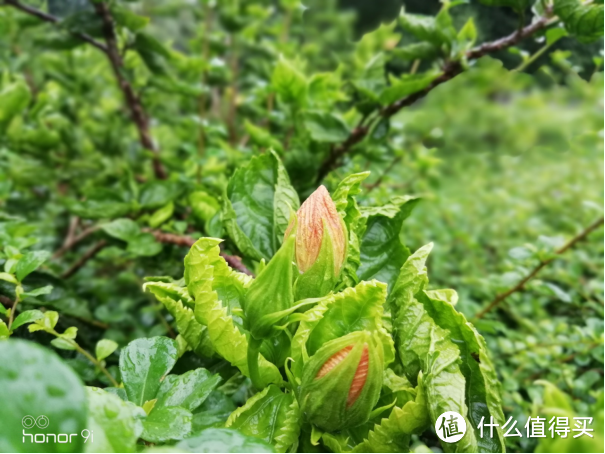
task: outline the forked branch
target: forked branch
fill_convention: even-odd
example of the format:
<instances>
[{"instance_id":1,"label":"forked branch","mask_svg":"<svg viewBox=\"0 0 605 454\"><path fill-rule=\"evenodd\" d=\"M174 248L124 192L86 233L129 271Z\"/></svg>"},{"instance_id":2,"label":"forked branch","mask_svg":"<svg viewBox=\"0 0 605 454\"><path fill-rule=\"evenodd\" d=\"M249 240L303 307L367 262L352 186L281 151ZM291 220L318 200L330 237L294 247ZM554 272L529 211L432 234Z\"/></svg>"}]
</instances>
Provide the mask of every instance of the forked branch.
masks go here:
<instances>
[{"instance_id":1,"label":"forked branch","mask_svg":"<svg viewBox=\"0 0 605 454\"><path fill-rule=\"evenodd\" d=\"M604 218L602 217L590 225L560 248L554 252L556 255L546 260L541 260L536 267L535 267L513 287L506 291L498 295L482 310L475 316L475 319L480 319L495 308L513 294L524 289L527 283L532 279L545 267L556 259L557 257L565 252L587 237L591 232L603 226Z\"/></svg>"},{"instance_id":2,"label":"forked branch","mask_svg":"<svg viewBox=\"0 0 605 454\"><path fill-rule=\"evenodd\" d=\"M445 64L440 75L427 87L417 92L400 99L382 108L370 124L364 125L362 120L345 141L332 147L329 154L319 168L317 179L318 184L333 170L340 166L342 159L353 147L364 139L372 128L373 124L383 118L389 118L403 108L411 105L426 95L438 86L452 79L465 70L460 61L452 61ZM526 27L522 28L507 36L494 41L485 43L468 51L465 56L467 60L475 60L492 53L508 48L533 35L537 32L545 28L553 22L554 18L551 11L547 10L545 15Z\"/></svg>"}]
</instances>

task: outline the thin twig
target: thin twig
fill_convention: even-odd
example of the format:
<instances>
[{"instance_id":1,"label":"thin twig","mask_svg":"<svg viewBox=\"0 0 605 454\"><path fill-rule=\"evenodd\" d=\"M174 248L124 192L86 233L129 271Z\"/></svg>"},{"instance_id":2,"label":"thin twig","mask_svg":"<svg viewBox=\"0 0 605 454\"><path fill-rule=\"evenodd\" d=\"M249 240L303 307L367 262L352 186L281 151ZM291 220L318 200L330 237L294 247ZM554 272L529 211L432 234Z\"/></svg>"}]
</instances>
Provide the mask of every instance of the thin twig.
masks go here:
<instances>
[{"instance_id":1,"label":"thin twig","mask_svg":"<svg viewBox=\"0 0 605 454\"><path fill-rule=\"evenodd\" d=\"M101 240L93 245L89 250L85 253L67 270L61 275L61 279L67 279L72 276L81 268L91 259L97 255L103 248L107 246L107 240Z\"/></svg>"},{"instance_id":2,"label":"thin twig","mask_svg":"<svg viewBox=\"0 0 605 454\"><path fill-rule=\"evenodd\" d=\"M69 250L81 241L86 238L93 233L101 228L97 225L92 226L85 229L79 234L72 237L68 243L67 241L53 254L52 258L55 259L59 258Z\"/></svg>"},{"instance_id":3,"label":"thin twig","mask_svg":"<svg viewBox=\"0 0 605 454\"><path fill-rule=\"evenodd\" d=\"M435 88L443 83L452 79L465 70L463 66L459 61L450 61L444 65L441 75L434 79L431 84L422 90L400 99L382 108L374 119L366 125L358 124L345 141L338 145L332 147L329 154L320 166L317 178L318 184L333 170L339 166L342 157L348 153L353 146L362 141L371 129L373 123L382 118L389 118L404 107L409 106L425 96ZM467 60L475 60L484 56L504 49L514 45L551 24L555 18L551 16L552 12L548 9L545 16L531 24L507 36L492 42L488 42L468 51L465 56Z\"/></svg>"},{"instance_id":4,"label":"thin twig","mask_svg":"<svg viewBox=\"0 0 605 454\"><path fill-rule=\"evenodd\" d=\"M555 256L545 260L541 260L536 267L533 268L531 272L524 277L514 286L505 292L498 295L482 310L475 316L475 320L481 319L488 313L509 297L510 295L523 289L528 282L533 278L546 266L555 260L557 256L562 254L587 237L590 233L598 228L603 226L604 218L602 217L590 225L559 249L555 251Z\"/></svg>"},{"instance_id":5,"label":"thin twig","mask_svg":"<svg viewBox=\"0 0 605 454\"><path fill-rule=\"evenodd\" d=\"M4 0L3 4L8 5L28 14L50 23L56 23L60 22L60 18L54 16L27 5L23 4L16 0ZM103 52L107 53L108 49L104 44L96 40L87 34L79 32L68 32L72 35L92 45Z\"/></svg>"},{"instance_id":6,"label":"thin twig","mask_svg":"<svg viewBox=\"0 0 605 454\"><path fill-rule=\"evenodd\" d=\"M166 179L167 175L165 170L159 158L159 151L151 136L148 116L145 112L138 96L124 74L124 67L123 60L118 47L114 24L114 20L106 2L96 2L94 5L96 11L103 23L103 32L107 47L106 53L114 72L114 74L122 91L134 122L137 128L141 145L146 149L153 153L153 167L155 176L160 179Z\"/></svg>"},{"instance_id":7,"label":"thin twig","mask_svg":"<svg viewBox=\"0 0 605 454\"><path fill-rule=\"evenodd\" d=\"M71 216L69 222L68 230L63 243L62 248L65 247L71 243L76 234L76 233L80 219L76 216Z\"/></svg>"},{"instance_id":8,"label":"thin twig","mask_svg":"<svg viewBox=\"0 0 605 454\"><path fill-rule=\"evenodd\" d=\"M145 229L143 230L153 234L157 241L164 243L168 243L191 248L196 241L194 238L187 236L168 233L150 229ZM241 258L237 256L227 254L222 252L220 254L231 268L253 277L254 275L242 262Z\"/></svg>"},{"instance_id":9,"label":"thin twig","mask_svg":"<svg viewBox=\"0 0 605 454\"><path fill-rule=\"evenodd\" d=\"M368 194L381 184L384 178L394 167L402 158L402 156L396 156L389 165L375 182L367 186L367 189L365 193Z\"/></svg>"}]
</instances>

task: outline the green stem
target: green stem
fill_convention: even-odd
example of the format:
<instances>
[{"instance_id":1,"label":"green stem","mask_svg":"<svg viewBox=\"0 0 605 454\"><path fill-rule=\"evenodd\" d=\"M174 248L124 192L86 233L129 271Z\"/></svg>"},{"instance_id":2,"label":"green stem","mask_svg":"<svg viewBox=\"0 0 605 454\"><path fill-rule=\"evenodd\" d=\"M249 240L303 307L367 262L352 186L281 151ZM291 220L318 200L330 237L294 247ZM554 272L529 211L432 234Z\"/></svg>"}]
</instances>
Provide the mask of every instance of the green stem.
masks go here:
<instances>
[{"instance_id":1,"label":"green stem","mask_svg":"<svg viewBox=\"0 0 605 454\"><path fill-rule=\"evenodd\" d=\"M251 336L248 340L247 361L249 374L253 384L256 388L260 390L264 387L260 376L259 369L258 358L259 360L259 351L262 344L262 340L257 340Z\"/></svg>"},{"instance_id":2,"label":"green stem","mask_svg":"<svg viewBox=\"0 0 605 454\"><path fill-rule=\"evenodd\" d=\"M119 387L119 383L115 379L103 365L93 356L87 351L80 346L75 340L71 339L62 338L56 330L52 329L47 329L46 331L54 335L58 338L61 338L69 343L80 353L84 356L92 363L98 368L100 369L103 374L107 377L114 387Z\"/></svg>"},{"instance_id":3,"label":"green stem","mask_svg":"<svg viewBox=\"0 0 605 454\"><path fill-rule=\"evenodd\" d=\"M514 72L518 72L522 71L535 61L549 49L553 43L550 43L545 45L529 58L520 64L517 68L513 69Z\"/></svg>"},{"instance_id":4,"label":"green stem","mask_svg":"<svg viewBox=\"0 0 605 454\"><path fill-rule=\"evenodd\" d=\"M9 333L10 332L12 325L14 321L17 305L19 304L21 298L19 297L21 296L19 291L16 291L16 298L12 308L11 308L7 326L8 328Z\"/></svg>"}]
</instances>

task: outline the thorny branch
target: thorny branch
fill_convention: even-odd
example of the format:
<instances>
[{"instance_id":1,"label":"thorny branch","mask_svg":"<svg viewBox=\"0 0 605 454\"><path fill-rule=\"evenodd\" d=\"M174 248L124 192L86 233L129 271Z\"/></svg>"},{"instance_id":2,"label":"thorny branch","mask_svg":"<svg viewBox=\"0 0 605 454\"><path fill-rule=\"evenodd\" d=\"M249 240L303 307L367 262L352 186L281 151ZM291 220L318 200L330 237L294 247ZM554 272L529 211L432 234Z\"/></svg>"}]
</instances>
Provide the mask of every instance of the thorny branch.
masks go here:
<instances>
[{"instance_id":1,"label":"thorny branch","mask_svg":"<svg viewBox=\"0 0 605 454\"><path fill-rule=\"evenodd\" d=\"M317 179L318 184L333 170L339 167L342 158L358 143L362 141L372 128L373 124L380 119L390 117L403 108L411 105L428 94L432 90L443 83L452 79L465 70L460 61L451 61L446 63L442 69L442 74L438 77L427 87L422 90L400 99L382 108L370 123L364 124L365 116L357 125L346 140L340 144L333 146L329 154L320 167ZM484 43L477 47L468 51L465 56L467 60L476 60L486 55L512 46L551 24L553 20L552 13L549 9L545 15L526 27L522 28L507 36L491 42Z\"/></svg>"},{"instance_id":2,"label":"thorny branch","mask_svg":"<svg viewBox=\"0 0 605 454\"><path fill-rule=\"evenodd\" d=\"M555 256L545 260L541 260L535 268L511 288L505 292L498 295L493 299L491 303L478 313L475 317L476 320L484 317L489 312L495 308L507 298L514 293L524 289L525 285L532 279L545 267L556 259L558 255L562 254L587 237L590 233L598 228L603 226L604 221L604 217L601 217L590 225L559 249L555 251Z\"/></svg>"},{"instance_id":3,"label":"thorny branch","mask_svg":"<svg viewBox=\"0 0 605 454\"><path fill-rule=\"evenodd\" d=\"M159 150L151 136L148 117L137 94L130 83L124 75L124 69L123 60L118 47L113 18L107 4L103 2L96 2L94 6L97 13L103 22L104 44L84 33L78 32L69 32L74 36L92 45L103 52L109 60L119 86L125 98L132 119L137 129L141 146L154 154L152 162L155 176L159 179L166 179L167 173L159 158ZM23 12L36 17L44 21L55 24L59 23L61 19L15 0L4 0L3 5L11 6Z\"/></svg>"}]
</instances>

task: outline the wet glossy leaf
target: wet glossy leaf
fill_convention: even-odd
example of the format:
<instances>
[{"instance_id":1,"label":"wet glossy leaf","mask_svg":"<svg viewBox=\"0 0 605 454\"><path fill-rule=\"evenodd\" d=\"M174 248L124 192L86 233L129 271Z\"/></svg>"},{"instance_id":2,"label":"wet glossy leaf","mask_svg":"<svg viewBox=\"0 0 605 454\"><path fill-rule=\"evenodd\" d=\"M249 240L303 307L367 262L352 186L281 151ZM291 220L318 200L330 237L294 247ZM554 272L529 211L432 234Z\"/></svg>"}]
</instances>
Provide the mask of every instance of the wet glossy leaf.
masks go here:
<instances>
[{"instance_id":1,"label":"wet glossy leaf","mask_svg":"<svg viewBox=\"0 0 605 454\"><path fill-rule=\"evenodd\" d=\"M165 376L169 373L176 361L177 357L176 343L171 339L164 337L138 339L130 343L120 352L120 371L126 392L130 401L140 406L155 397Z\"/></svg>"},{"instance_id":2,"label":"wet glossy leaf","mask_svg":"<svg viewBox=\"0 0 605 454\"><path fill-rule=\"evenodd\" d=\"M193 436L178 443L176 448L185 449L192 452L205 453L235 453L239 452L258 453L269 453L274 452L270 445L255 437L247 436L236 430L230 429L209 428Z\"/></svg>"},{"instance_id":3,"label":"wet glossy leaf","mask_svg":"<svg viewBox=\"0 0 605 454\"><path fill-rule=\"evenodd\" d=\"M0 399L2 403L0 407L0 451L8 452L83 452L83 439L79 436L73 437L71 443L57 443L51 437L48 443L33 443L34 434L80 433L86 426L86 399L83 385L73 370L62 361L54 352L28 341L18 340L5 340L0 349ZM46 416L46 422L40 418ZM24 432L33 436L27 437Z\"/></svg>"},{"instance_id":4,"label":"wet glossy leaf","mask_svg":"<svg viewBox=\"0 0 605 454\"><path fill-rule=\"evenodd\" d=\"M88 386L86 390L88 405L88 418L86 426L93 437L85 443L86 452L136 452L136 443L143 429L140 419L143 415L142 410L112 394L101 389Z\"/></svg>"},{"instance_id":5,"label":"wet glossy leaf","mask_svg":"<svg viewBox=\"0 0 605 454\"><path fill-rule=\"evenodd\" d=\"M143 422L143 432L141 436L144 440L154 443L183 439L191 430L192 415L190 411L178 406L163 407L156 410L154 409Z\"/></svg>"}]
</instances>

